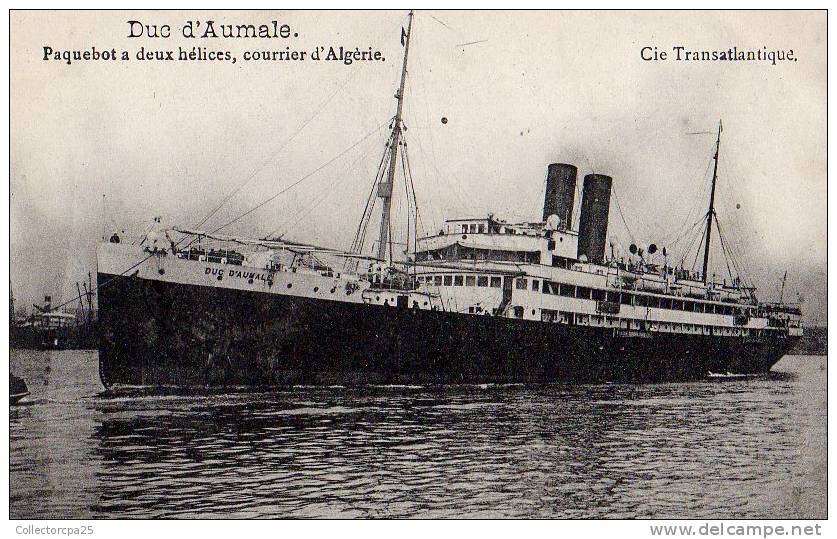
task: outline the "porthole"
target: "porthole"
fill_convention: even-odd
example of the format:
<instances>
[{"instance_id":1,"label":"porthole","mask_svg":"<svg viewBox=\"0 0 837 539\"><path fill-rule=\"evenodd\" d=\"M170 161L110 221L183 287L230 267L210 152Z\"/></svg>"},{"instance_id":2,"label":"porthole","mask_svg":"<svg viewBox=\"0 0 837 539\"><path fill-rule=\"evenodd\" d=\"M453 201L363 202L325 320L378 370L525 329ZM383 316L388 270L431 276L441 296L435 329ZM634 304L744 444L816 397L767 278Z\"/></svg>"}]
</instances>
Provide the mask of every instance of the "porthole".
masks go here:
<instances>
[{"instance_id":1,"label":"porthole","mask_svg":"<svg viewBox=\"0 0 837 539\"><path fill-rule=\"evenodd\" d=\"M314 287L314 289L313 289L315 293L319 291L319 287Z\"/></svg>"},{"instance_id":2,"label":"porthole","mask_svg":"<svg viewBox=\"0 0 837 539\"><path fill-rule=\"evenodd\" d=\"M223 276L222 275L218 275L217 277L217 281L218 279L219 281L223 279Z\"/></svg>"},{"instance_id":3,"label":"porthole","mask_svg":"<svg viewBox=\"0 0 837 539\"><path fill-rule=\"evenodd\" d=\"M467 239L467 234L463 234L462 237L463 240Z\"/></svg>"},{"instance_id":4,"label":"porthole","mask_svg":"<svg viewBox=\"0 0 837 539\"><path fill-rule=\"evenodd\" d=\"M292 288L292 283L288 283L287 286L288 289Z\"/></svg>"},{"instance_id":5,"label":"porthole","mask_svg":"<svg viewBox=\"0 0 837 539\"><path fill-rule=\"evenodd\" d=\"M161 268L158 271L159 274L161 275L165 274L165 269Z\"/></svg>"},{"instance_id":6,"label":"porthole","mask_svg":"<svg viewBox=\"0 0 837 539\"><path fill-rule=\"evenodd\" d=\"M534 315L535 315L536 312L535 309L532 309L531 314Z\"/></svg>"},{"instance_id":7,"label":"porthole","mask_svg":"<svg viewBox=\"0 0 837 539\"><path fill-rule=\"evenodd\" d=\"M380 301L380 296L376 296L376 301Z\"/></svg>"},{"instance_id":8,"label":"porthole","mask_svg":"<svg viewBox=\"0 0 837 539\"><path fill-rule=\"evenodd\" d=\"M254 282L252 278L251 278L249 279L248 280L248 284L253 284L253 282Z\"/></svg>"},{"instance_id":9,"label":"porthole","mask_svg":"<svg viewBox=\"0 0 837 539\"><path fill-rule=\"evenodd\" d=\"M334 288L331 288L330 292L333 294L335 293L336 289L337 288L332 287Z\"/></svg>"}]
</instances>

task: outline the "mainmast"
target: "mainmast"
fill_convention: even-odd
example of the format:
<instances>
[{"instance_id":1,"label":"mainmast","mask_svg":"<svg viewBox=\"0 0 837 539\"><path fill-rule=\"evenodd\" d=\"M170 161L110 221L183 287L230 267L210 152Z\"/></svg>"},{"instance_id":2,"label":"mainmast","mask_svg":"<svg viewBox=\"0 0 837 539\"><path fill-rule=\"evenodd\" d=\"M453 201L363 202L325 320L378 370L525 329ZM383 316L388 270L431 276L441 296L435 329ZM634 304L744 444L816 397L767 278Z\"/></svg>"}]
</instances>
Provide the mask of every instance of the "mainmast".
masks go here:
<instances>
[{"instance_id":1,"label":"mainmast","mask_svg":"<svg viewBox=\"0 0 837 539\"><path fill-rule=\"evenodd\" d=\"M719 124L716 145L716 149L714 157L714 165L709 207L707 214L706 237L703 261L703 282L707 284L711 233L713 218L715 212L714 207L714 202L717 178L719 152L720 144L720 137L722 130L722 123L719 119Z\"/></svg>"},{"instance_id":2,"label":"mainmast","mask_svg":"<svg viewBox=\"0 0 837 539\"><path fill-rule=\"evenodd\" d=\"M406 37L402 36L405 40L405 48L399 89L395 96L397 100L397 109L392 128L392 134L390 138L390 157L387 178L378 185L378 197L383 198L383 206L377 254L378 259L385 260L388 245L391 241L390 234L390 224L391 204L396 167L397 155L401 137L401 129L402 115L409 49L413 11L410 10ZM391 243L389 250L390 259L392 256Z\"/></svg>"}]
</instances>

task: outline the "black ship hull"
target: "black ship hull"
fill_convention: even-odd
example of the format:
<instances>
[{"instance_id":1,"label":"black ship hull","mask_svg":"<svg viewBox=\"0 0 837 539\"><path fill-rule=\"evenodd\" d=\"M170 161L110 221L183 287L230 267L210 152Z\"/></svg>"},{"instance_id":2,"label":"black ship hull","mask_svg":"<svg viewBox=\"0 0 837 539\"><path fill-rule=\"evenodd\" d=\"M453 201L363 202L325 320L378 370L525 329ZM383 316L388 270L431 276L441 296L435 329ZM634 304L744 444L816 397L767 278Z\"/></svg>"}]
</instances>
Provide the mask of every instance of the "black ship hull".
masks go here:
<instances>
[{"instance_id":1,"label":"black ship hull","mask_svg":"<svg viewBox=\"0 0 837 539\"><path fill-rule=\"evenodd\" d=\"M766 373L798 340L780 335L744 338L666 333L625 334L616 329L544 323L497 317L351 303L141 279L99 273L99 282L109 283L99 291L100 375L104 385L207 386L322 384L384 384L592 382L620 381L643 382L691 380L705 377L709 373Z\"/></svg>"}]
</instances>

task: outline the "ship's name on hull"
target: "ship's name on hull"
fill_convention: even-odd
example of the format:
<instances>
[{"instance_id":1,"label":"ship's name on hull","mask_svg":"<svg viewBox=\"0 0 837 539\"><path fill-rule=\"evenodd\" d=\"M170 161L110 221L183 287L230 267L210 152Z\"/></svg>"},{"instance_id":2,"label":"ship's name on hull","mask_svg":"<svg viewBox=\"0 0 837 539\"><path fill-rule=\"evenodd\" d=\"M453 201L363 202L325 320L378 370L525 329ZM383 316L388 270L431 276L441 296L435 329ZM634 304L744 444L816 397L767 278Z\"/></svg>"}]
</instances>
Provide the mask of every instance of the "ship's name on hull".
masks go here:
<instances>
[{"instance_id":1,"label":"ship's name on hull","mask_svg":"<svg viewBox=\"0 0 837 539\"><path fill-rule=\"evenodd\" d=\"M214 275L218 277L222 277L226 276L234 278L238 278L250 280L257 280L266 281L271 280L270 275L265 273L244 271L243 270L225 269L206 267L205 270L205 275Z\"/></svg>"}]
</instances>

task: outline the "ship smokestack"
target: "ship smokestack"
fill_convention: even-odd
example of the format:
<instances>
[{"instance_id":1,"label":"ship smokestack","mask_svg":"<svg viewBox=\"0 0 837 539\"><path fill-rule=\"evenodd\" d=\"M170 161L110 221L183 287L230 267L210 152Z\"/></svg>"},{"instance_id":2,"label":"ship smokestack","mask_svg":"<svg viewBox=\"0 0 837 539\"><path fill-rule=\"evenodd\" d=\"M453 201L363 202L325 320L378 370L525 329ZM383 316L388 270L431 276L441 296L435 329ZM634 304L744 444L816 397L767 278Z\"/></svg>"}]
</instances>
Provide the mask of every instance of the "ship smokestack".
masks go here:
<instances>
[{"instance_id":1,"label":"ship smokestack","mask_svg":"<svg viewBox=\"0 0 837 539\"><path fill-rule=\"evenodd\" d=\"M553 163L548 166L546 189L543 210L543 221L545 222L550 215L557 215L560 219L560 226L564 228L571 228L577 173L577 168L569 164Z\"/></svg>"},{"instance_id":2,"label":"ship smokestack","mask_svg":"<svg viewBox=\"0 0 837 539\"><path fill-rule=\"evenodd\" d=\"M578 257L586 255L588 262L601 264L604 260L612 181L611 177L598 174L589 174L584 176L584 182L581 207L578 242Z\"/></svg>"}]
</instances>

